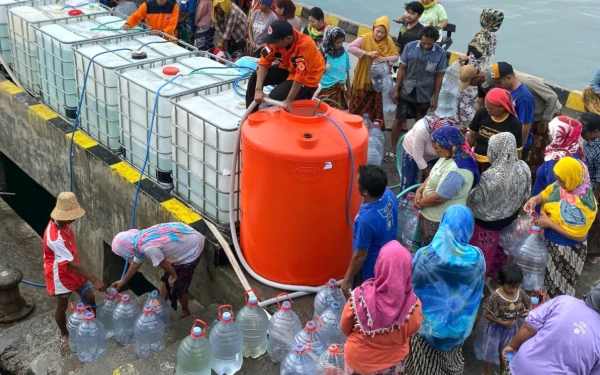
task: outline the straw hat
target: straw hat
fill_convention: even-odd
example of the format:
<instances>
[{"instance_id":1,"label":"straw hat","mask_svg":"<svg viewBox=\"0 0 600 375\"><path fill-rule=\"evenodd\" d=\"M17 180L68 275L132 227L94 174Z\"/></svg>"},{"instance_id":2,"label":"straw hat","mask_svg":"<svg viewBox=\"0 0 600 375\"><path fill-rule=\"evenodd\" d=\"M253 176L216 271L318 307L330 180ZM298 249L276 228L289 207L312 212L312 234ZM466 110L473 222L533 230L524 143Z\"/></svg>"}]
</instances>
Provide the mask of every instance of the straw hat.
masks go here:
<instances>
[{"instance_id":1,"label":"straw hat","mask_svg":"<svg viewBox=\"0 0 600 375\"><path fill-rule=\"evenodd\" d=\"M85 210L81 208L77 200L75 195L71 192L63 192L58 195L56 206L51 214L51 218L55 220L62 221L70 221L78 219L85 215Z\"/></svg>"}]
</instances>

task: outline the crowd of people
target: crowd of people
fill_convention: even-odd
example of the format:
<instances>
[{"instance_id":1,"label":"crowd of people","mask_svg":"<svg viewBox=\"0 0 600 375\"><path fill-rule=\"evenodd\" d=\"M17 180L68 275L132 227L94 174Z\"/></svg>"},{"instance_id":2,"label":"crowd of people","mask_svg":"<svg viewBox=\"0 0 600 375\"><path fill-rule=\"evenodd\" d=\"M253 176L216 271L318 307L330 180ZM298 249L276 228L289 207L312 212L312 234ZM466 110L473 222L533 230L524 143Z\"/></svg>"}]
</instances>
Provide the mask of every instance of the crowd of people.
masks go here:
<instances>
[{"instance_id":1,"label":"crowd of people","mask_svg":"<svg viewBox=\"0 0 600 375\"><path fill-rule=\"evenodd\" d=\"M600 222L597 201L600 197L600 69L582 97L587 111L577 119L561 115L562 107L555 92L537 78L516 72L508 62L495 62L497 35L505 15L494 9L484 9L480 18L481 29L467 46L467 54L458 60L460 84L453 116L427 115L438 108L444 75L448 67L441 32L449 23L445 8L435 0L422 0L405 3L405 14L394 20L402 25L396 41L391 38L389 17L376 19L371 30L344 47L346 36L343 29L328 25L321 8L312 7L304 30L292 0L190 0L181 11L173 0L151 0L133 8L123 1L116 7L133 12L123 28L132 28L143 19L154 28L185 39L202 50L221 49L230 59L244 54L258 58L258 66L247 85L246 106L264 101L264 86L276 86L268 95L290 111L294 100L310 99L320 87L320 96L347 111L384 123L384 94L370 76L374 66L392 73L395 64L398 68L390 99L396 104L395 120L391 126L391 148L384 154L384 162L400 161L400 191L421 183L414 195L413 206L420 213L414 244L409 250L397 242L399 201L388 187L388 175L380 166L365 165L358 167L357 186L363 202L354 222L353 256L340 286L350 297L341 317L341 327L348 338L345 351L346 374L398 375L462 374L464 370L463 345L472 330L481 305L487 324L481 355L484 375L492 375L492 363L499 363L504 374L531 374L543 368L544 374L600 374L600 283L582 301L574 296L585 262L595 263L600 255ZM119 233L112 244L114 253L134 260L128 272L112 286L120 290L147 259L165 271L160 289L161 296L182 305L182 316L188 315L187 294L205 239L190 227L178 222ZM84 214L71 193L62 193L43 241L48 292L57 298L56 320L64 338L68 335L64 317L68 297L74 290L93 305L93 294L84 292L89 280L100 291L105 284L80 266L70 224ZM542 229L549 255L542 294L550 299L540 306L533 304L529 293L521 288L525 272L511 261L500 244L500 233L523 214L532 216L531 222ZM359 59L351 79L350 53ZM492 293L483 299L486 278ZM417 121L408 131L408 119Z\"/></svg>"}]
</instances>

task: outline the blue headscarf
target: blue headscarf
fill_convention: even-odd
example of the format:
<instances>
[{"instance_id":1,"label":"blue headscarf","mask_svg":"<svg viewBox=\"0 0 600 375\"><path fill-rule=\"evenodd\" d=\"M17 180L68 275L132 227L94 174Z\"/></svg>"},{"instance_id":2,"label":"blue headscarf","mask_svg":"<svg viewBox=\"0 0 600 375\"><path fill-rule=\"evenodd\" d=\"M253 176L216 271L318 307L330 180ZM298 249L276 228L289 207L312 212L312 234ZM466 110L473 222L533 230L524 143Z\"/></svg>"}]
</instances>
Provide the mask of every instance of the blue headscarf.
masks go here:
<instances>
[{"instance_id":1,"label":"blue headscarf","mask_svg":"<svg viewBox=\"0 0 600 375\"><path fill-rule=\"evenodd\" d=\"M485 270L485 259L480 249L468 244L474 230L474 218L469 208L463 205L452 205L443 215L439 229L430 245L419 250L414 257L412 278L414 292L422 302L423 322L419 333L428 344L437 350L447 352L464 342L469 337L482 298Z\"/></svg>"},{"instance_id":2,"label":"blue headscarf","mask_svg":"<svg viewBox=\"0 0 600 375\"><path fill-rule=\"evenodd\" d=\"M479 184L480 176L478 166L470 146L463 135L458 128L451 126L443 126L436 130L432 134L432 141L440 145L439 146L452 152L452 158L460 169L466 169L472 172L474 177L474 185Z\"/></svg>"}]
</instances>

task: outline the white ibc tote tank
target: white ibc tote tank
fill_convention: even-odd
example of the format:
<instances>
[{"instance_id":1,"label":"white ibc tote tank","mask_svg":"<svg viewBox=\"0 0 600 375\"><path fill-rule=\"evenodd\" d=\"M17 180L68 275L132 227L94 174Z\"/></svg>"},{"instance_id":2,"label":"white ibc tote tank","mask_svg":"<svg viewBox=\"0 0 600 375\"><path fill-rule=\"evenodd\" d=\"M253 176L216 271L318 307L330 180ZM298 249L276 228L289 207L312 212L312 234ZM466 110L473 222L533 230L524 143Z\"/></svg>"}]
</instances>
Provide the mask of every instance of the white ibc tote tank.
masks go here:
<instances>
[{"instance_id":1,"label":"white ibc tote tank","mask_svg":"<svg viewBox=\"0 0 600 375\"><path fill-rule=\"evenodd\" d=\"M171 138L171 119L172 105L170 101L171 97L189 92L191 98L192 92L218 83L235 80L242 73L236 68L205 70L206 73L216 74L215 76L200 74L191 74L193 70L201 68L226 68L223 64L212 58L202 57L181 58L177 63L151 68L128 69L124 71L117 71L119 78L118 86L120 123L123 146L124 159L135 167L141 169L146 156L146 144L151 123L156 93L162 86L167 84L161 91L157 102L155 116L150 143L150 153L145 173L152 179L163 184L172 185L171 173L173 168ZM168 84L167 81L179 74L183 76Z\"/></svg>"},{"instance_id":2,"label":"white ibc tote tank","mask_svg":"<svg viewBox=\"0 0 600 375\"><path fill-rule=\"evenodd\" d=\"M176 44L172 42L177 39L161 32L152 31L132 36L122 36L111 38L100 44L93 41L73 45L75 60L77 98L81 97L86 72L91 60L93 65L89 70L86 86L86 91L80 113L79 122L81 129L101 144L116 152L120 152L121 146L119 123L117 86L118 78L115 70L139 64L145 67L151 67L173 63L179 58L192 56L197 49L180 41Z\"/></svg>"},{"instance_id":3,"label":"white ibc tote tank","mask_svg":"<svg viewBox=\"0 0 600 375\"><path fill-rule=\"evenodd\" d=\"M232 82L217 84L199 91L192 97L174 97L172 101L174 105L171 121L172 129L172 147L174 191L180 198L197 209L204 215L214 220L218 225L226 227L229 222L229 198L230 170L239 122L245 111L245 99L234 92ZM235 217L239 221L239 185L235 198ZM240 93L245 93L246 79L240 85Z\"/></svg>"},{"instance_id":4,"label":"white ibc tote tank","mask_svg":"<svg viewBox=\"0 0 600 375\"><path fill-rule=\"evenodd\" d=\"M74 60L72 45L78 43L91 40L95 43L101 43L108 37L120 35L125 39L127 34L132 36L144 30L140 28L134 28L128 31L120 30L125 21L120 17L113 15L109 16L80 16L81 21L76 23L44 25L40 27L34 26L38 48L40 87L43 102L60 114L74 120L76 114L78 99L75 78Z\"/></svg>"},{"instance_id":5,"label":"white ibc tote tank","mask_svg":"<svg viewBox=\"0 0 600 375\"><path fill-rule=\"evenodd\" d=\"M20 82L27 90L36 95L40 95L39 78L39 67L37 41L34 26L40 27L47 24L57 23L61 24L77 22L81 20L80 15L110 15L109 11L102 7L90 7L89 3L82 3L82 0L71 0L64 3L34 6L22 6L9 8L7 13L9 36L11 43L11 53L13 57L13 69Z\"/></svg>"},{"instance_id":6,"label":"white ibc tote tank","mask_svg":"<svg viewBox=\"0 0 600 375\"><path fill-rule=\"evenodd\" d=\"M2 55L2 57L7 64L12 64L12 59L10 43L8 28L7 13L7 9L16 6L31 5L33 0L0 0L0 52Z\"/></svg>"}]
</instances>

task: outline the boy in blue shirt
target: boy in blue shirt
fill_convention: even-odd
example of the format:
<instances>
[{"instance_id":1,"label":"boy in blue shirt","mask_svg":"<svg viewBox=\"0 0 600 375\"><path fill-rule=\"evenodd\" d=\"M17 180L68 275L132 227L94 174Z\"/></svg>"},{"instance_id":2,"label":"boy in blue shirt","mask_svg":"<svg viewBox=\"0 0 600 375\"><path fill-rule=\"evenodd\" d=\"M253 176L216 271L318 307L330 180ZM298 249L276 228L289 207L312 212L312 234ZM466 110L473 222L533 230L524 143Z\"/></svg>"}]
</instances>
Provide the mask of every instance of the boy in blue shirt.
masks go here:
<instances>
[{"instance_id":1,"label":"boy in blue shirt","mask_svg":"<svg viewBox=\"0 0 600 375\"><path fill-rule=\"evenodd\" d=\"M522 123L522 139L527 141L524 144L521 159L526 161L533 141L533 136L531 132L531 127L534 121L535 109L535 103L533 95L529 90L515 75L512 65L505 62L500 62L493 65L486 75L486 80L481 86L485 88L492 87L499 87L510 92L514 102L515 109L519 119Z\"/></svg>"},{"instance_id":2,"label":"boy in blue shirt","mask_svg":"<svg viewBox=\"0 0 600 375\"><path fill-rule=\"evenodd\" d=\"M388 180L386 172L378 166L372 165L364 165L358 168L358 191L364 200L355 219L354 226L353 255L341 287L344 292L349 292L350 288L354 288L361 285L363 281L374 277L374 269L377 258L382 247L389 242L396 239L398 224L398 201L396 197L387 187Z\"/></svg>"}]
</instances>

